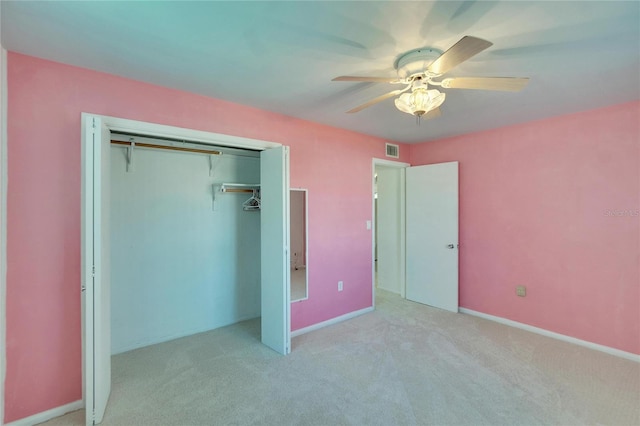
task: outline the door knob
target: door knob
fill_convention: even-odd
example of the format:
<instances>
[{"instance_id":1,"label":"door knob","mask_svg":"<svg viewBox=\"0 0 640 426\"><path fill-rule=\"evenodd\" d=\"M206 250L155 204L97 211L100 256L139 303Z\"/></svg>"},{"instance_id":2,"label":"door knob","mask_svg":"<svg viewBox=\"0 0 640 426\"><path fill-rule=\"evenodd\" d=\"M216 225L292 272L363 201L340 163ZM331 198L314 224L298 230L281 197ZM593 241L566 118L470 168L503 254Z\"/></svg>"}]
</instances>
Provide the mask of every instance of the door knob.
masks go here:
<instances>
[{"instance_id":1,"label":"door knob","mask_svg":"<svg viewBox=\"0 0 640 426\"><path fill-rule=\"evenodd\" d=\"M453 249L455 248L454 244L448 244L447 247L449 249Z\"/></svg>"}]
</instances>

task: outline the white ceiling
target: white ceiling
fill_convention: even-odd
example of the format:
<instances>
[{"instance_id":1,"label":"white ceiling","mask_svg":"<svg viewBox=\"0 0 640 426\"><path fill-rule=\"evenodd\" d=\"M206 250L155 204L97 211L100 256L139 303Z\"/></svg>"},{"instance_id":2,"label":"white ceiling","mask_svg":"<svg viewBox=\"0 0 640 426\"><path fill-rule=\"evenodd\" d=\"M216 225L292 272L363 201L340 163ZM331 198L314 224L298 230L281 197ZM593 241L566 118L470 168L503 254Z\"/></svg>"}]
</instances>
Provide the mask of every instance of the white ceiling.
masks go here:
<instances>
[{"instance_id":1,"label":"white ceiling","mask_svg":"<svg viewBox=\"0 0 640 426\"><path fill-rule=\"evenodd\" d=\"M475 1L397 2L130 2L2 1L2 43L9 50L217 98L411 144L640 99L640 1L496 2ZM529 85L520 93L448 89L442 116L417 126L415 118L396 109L391 98L354 115L343 112L398 87L386 84L331 82L332 77L343 75L395 76L394 61L404 52L424 46L445 50L466 34L492 41L494 45L451 71L446 76L504 76L531 77Z\"/></svg>"}]
</instances>

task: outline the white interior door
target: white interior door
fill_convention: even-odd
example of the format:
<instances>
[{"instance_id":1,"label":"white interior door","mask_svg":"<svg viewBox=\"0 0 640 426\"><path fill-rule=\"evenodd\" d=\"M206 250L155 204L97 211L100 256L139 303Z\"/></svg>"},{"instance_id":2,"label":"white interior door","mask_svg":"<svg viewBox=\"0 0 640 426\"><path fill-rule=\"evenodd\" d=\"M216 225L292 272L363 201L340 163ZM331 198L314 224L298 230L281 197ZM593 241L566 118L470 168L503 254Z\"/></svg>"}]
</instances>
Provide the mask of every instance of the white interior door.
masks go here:
<instances>
[{"instance_id":1,"label":"white interior door","mask_svg":"<svg viewBox=\"0 0 640 426\"><path fill-rule=\"evenodd\" d=\"M83 114L83 167L88 168L83 174L82 190L83 200L82 237L82 280L84 319L84 359L84 393L87 425L97 424L102 421L111 389L110 276L110 234L109 229L110 163L110 132L99 117Z\"/></svg>"},{"instance_id":2,"label":"white interior door","mask_svg":"<svg viewBox=\"0 0 640 426\"><path fill-rule=\"evenodd\" d=\"M289 247L290 243L289 226L290 219L289 202L289 170L288 147L279 147L261 151L261 176L260 180L261 188L261 331L262 343L282 354L290 353L290 268Z\"/></svg>"},{"instance_id":3,"label":"white interior door","mask_svg":"<svg viewBox=\"0 0 640 426\"><path fill-rule=\"evenodd\" d=\"M458 312L458 161L406 168L406 295L407 299L454 312Z\"/></svg>"}]
</instances>

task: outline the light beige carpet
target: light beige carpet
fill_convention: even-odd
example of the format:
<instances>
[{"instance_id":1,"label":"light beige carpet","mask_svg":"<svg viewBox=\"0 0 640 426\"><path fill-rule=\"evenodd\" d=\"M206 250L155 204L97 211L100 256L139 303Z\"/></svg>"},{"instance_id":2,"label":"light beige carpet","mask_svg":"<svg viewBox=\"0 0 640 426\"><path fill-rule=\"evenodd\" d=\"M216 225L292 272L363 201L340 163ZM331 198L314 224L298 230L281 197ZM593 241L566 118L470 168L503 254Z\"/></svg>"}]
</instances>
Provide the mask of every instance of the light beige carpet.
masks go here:
<instances>
[{"instance_id":1,"label":"light beige carpet","mask_svg":"<svg viewBox=\"0 0 640 426\"><path fill-rule=\"evenodd\" d=\"M640 424L640 364L463 314L454 314L403 300L394 294L378 291L376 311L345 322L294 338L292 353L284 358L259 343L259 322L254 320L118 355L113 357L113 389L103 424L110 425L537 425L636 425ZM83 410L49 421L48 425L83 425Z\"/></svg>"}]
</instances>

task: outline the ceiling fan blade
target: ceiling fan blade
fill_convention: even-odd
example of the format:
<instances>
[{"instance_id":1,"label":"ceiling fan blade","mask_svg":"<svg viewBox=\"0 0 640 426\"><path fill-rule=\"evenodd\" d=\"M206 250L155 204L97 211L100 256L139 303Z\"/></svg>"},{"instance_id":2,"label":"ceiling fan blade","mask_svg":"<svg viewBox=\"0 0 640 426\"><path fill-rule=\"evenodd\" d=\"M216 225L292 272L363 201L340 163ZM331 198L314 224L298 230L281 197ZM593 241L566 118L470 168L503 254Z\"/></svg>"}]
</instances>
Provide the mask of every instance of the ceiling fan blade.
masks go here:
<instances>
[{"instance_id":1,"label":"ceiling fan blade","mask_svg":"<svg viewBox=\"0 0 640 426\"><path fill-rule=\"evenodd\" d=\"M345 81L368 82L376 82L385 83L383 82L389 83L398 82L398 78L382 77L374 77L352 76L339 76L331 80L334 81Z\"/></svg>"},{"instance_id":2,"label":"ceiling fan blade","mask_svg":"<svg viewBox=\"0 0 640 426\"><path fill-rule=\"evenodd\" d=\"M492 90L517 92L523 89L529 82L529 78L499 77L464 77L460 78L448 78L442 81L442 87L446 88L467 89Z\"/></svg>"},{"instance_id":3,"label":"ceiling fan blade","mask_svg":"<svg viewBox=\"0 0 640 426\"><path fill-rule=\"evenodd\" d=\"M456 66L491 46L493 43L485 40L470 36L465 36L446 51L432 63L429 65L428 70L433 73L441 75L447 72Z\"/></svg>"},{"instance_id":4,"label":"ceiling fan blade","mask_svg":"<svg viewBox=\"0 0 640 426\"><path fill-rule=\"evenodd\" d=\"M360 111L375 104L384 100L392 97L404 92L403 88L398 90L395 90L377 97L359 106L347 111L347 113L355 113Z\"/></svg>"}]
</instances>

